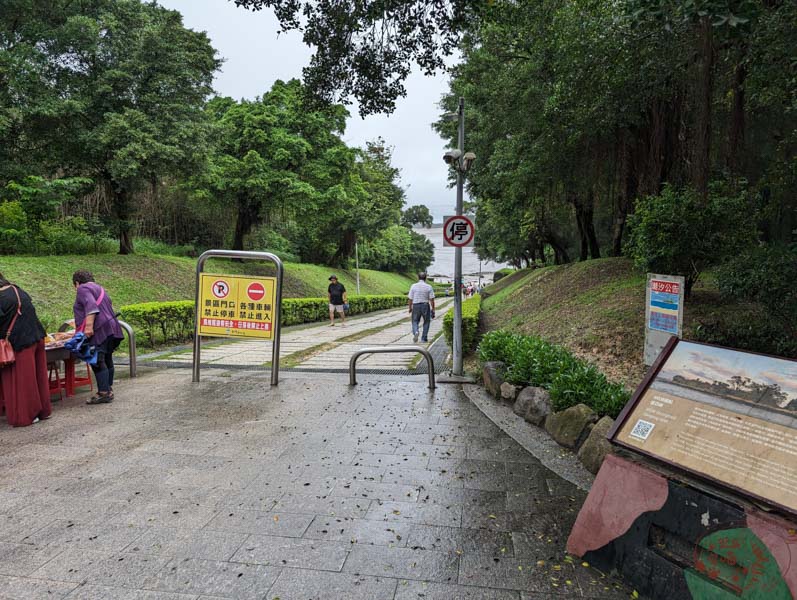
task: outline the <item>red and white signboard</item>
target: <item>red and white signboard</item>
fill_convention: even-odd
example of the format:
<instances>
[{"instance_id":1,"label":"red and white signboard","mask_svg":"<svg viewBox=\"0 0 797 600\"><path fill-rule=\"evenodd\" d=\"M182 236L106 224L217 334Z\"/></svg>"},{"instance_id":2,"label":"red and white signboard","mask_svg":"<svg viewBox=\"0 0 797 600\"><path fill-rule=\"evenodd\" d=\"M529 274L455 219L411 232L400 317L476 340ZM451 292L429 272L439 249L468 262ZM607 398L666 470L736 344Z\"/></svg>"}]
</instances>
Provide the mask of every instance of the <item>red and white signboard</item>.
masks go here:
<instances>
[{"instance_id":1,"label":"red and white signboard","mask_svg":"<svg viewBox=\"0 0 797 600\"><path fill-rule=\"evenodd\" d=\"M221 280L215 280L212 285L212 292L215 297L220 299L224 299L228 296L230 291L230 287L227 281Z\"/></svg>"},{"instance_id":2,"label":"red and white signboard","mask_svg":"<svg viewBox=\"0 0 797 600\"><path fill-rule=\"evenodd\" d=\"M444 217L443 235L443 245L450 247L469 247L474 245L475 230L475 226L472 220L466 216L462 215L458 216L448 216Z\"/></svg>"},{"instance_id":3,"label":"red and white signboard","mask_svg":"<svg viewBox=\"0 0 797 600\"><path fill-rule=\"evenodd\" d=\"M256 302L261 300L265 296L266 292L265 288L261 283L257 282L253 282L248 286L247 291L247 295L251 300Z\"/></svg>"}]
</instances>

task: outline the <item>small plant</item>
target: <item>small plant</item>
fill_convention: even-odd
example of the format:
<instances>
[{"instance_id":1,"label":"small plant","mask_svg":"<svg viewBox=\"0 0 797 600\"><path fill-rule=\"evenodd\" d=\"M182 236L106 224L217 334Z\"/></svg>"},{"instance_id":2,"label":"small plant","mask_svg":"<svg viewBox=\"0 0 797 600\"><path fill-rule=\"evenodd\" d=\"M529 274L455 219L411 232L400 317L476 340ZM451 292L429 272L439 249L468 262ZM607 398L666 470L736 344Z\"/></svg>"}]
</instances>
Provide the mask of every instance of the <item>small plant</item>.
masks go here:
<instances>
[{"instance_id":1,"label":"small plant","mask_svg":"<svg viewBox=\"0 0 797 600\"><path fill-rule=\"evenodd\" d=\"M517 385L530 385L549 389L553 409L559 411L580 403L586 404L601 415L617 416L631 396L622 385L610 382L595 366L578 359L563 347L552 344L538 337L513 334L503 330L486 333L479 345L480 362L499 361L506 363L506 380Z\"/></svg>"},{"instance_id":2,"label":"small plant","mask_svg":"<svg viewBox=\"0 0 797 600\"><path fill-rule=\"evenodd\" d=\"M478 294L462 303L462 325L463 347L463 352L469 352L476 349L479 341L479 326L481 311L481 299ZM443 328L449 346L453 344L453 311L449 311L444 317Z\"/></svg>"}]
</instances>

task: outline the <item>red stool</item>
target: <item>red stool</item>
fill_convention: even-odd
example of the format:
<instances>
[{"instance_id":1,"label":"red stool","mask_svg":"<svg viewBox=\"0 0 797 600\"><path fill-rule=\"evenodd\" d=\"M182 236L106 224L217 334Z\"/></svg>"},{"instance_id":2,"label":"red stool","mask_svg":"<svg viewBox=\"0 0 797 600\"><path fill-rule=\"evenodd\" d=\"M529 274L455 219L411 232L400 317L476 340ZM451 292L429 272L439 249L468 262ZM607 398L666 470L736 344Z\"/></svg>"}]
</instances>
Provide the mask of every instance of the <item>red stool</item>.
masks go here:
<instances>
[{"instance_id":1,"label":"red stool","mask_svg":"<svg viewBox=\"0 0 797 600\"><path fill-rule=\"evenodd\" d=\"M73 396L77 387L89 386L93 391L93 385L91 377L90 367L86 364L87 372L87 377L77 377L75 373L75 358L70 358L65 361L65 374L64 381L67 397Z\"/></svg>"},{"instance_id":2,"label":"red stool","mask_svg":"<svg viewBox=\"0 0 797 600\"><path fill-rule=\"evenodd\" d=\"M49 390L51 396L57 393L60 401L64 396L64 391L61 378L60 377L58 365L57 363L48 363Z\"/></svg>"}]
</instances>

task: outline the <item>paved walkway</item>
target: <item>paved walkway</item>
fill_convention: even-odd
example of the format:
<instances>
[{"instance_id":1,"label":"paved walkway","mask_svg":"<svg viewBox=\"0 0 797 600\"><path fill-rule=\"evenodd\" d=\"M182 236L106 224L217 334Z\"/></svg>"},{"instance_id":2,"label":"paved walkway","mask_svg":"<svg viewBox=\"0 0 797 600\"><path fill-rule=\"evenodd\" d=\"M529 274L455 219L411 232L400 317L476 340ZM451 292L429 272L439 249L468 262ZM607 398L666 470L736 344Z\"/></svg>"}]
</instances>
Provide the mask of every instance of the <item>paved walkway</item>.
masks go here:
<instances>
[{"instance_id":1,"label":"paved walkway","mask_svg":"<svg viewBox=\"0 0 797 600\"><path fill-rule=\"evenodd\" d=\"M307 369L346 369L353 353L358 349L369 346L413 344L409 316L406 307L348 319L345 326L338 323L332 328L327 322L294 328L286 328L281 337L280 350L281 361L289 360L291 366ZM272 346L270 341L238 341L203 348L201 354L203 369L208 366L259 367L271 361ZM366 356L358 360L358 365L372 369L395 369L408 368L415 357L410 354L379 354ZM430 343L442 329L443 316L453 304L453 298L439 300L437 314L430 328L429 337ZM189 351L163 357L149 362L154 365L173 364L191 366L193 354ZM304 353L316 349L316 353L305 356L296 353ZM352 336L363 336L353 341L345 341ZM292 355L298 355L300 359L290 361ZM418 345L429 346L419 341Z\"/></svg>"},{"instance_id":2,"label":"paved walkway","mask_svg":"<svg viewBox=\"0 0 797 600\"><path fill-rule=\"evenodd\" d=\"M28 428L12 429L0 423L0 598L26 599L265 600L545 600L562 597L617 599L629 597L605 576L563 555L564 542L585 494L553 473L487 419L454 384L429 392L422 378L363 377L360 386L348 387L345 374L284 374L278 390L269 387L266 373L205 369L202 383L191 385L189 371L157 370L135 380L118 381L114 404L87 407L82 396L58 403L51 419Z\"/></svg>"}]
</instances>

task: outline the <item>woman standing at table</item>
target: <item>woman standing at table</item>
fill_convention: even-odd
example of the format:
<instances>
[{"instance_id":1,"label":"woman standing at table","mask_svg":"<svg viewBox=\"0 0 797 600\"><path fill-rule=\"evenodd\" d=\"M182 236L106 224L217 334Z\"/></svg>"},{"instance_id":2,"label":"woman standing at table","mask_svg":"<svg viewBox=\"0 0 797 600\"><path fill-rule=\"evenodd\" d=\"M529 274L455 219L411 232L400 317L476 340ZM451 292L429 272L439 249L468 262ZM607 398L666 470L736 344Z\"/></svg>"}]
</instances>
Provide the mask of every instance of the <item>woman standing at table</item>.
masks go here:
<instances>
[{"instance_id":1,"label":"woman standing at table","mask_svg":"<svg viewBox=\"0 0 797 600\"><path fill-rule=\"evenodd\" d=\"M76 290L76 298L73 309L77 332L83 332L97 350L97 361L92 367L97 383L98 393L88 400L86 404L99 404L111 402L114 398L113 394L114 366L112 354L123 339L123 334L113 308L111 300L102 287L95 282L92 274L84 269L74 272L72 279Z\"/></svg>"},{"instance_id":2,"label":"woman standing at table","mask_svg":"<svg viewBox=\"0 0 797 600\"><path fill-rule=\"evenodd\" d=\"M8 281L0 273L0 338L7 339L14 350L15 358L14 362L4 367L0 367L0 413L5 412L8 423L15 427L28 426L40 419L47 419L52 411L50 398L44 337L45 331L39 320L29 295L23 290Z\"/></svg>"}]
</instances>

